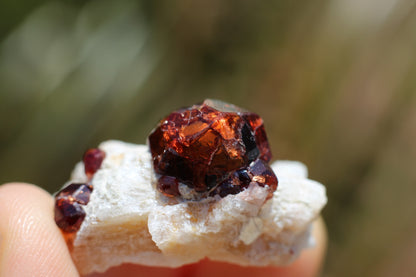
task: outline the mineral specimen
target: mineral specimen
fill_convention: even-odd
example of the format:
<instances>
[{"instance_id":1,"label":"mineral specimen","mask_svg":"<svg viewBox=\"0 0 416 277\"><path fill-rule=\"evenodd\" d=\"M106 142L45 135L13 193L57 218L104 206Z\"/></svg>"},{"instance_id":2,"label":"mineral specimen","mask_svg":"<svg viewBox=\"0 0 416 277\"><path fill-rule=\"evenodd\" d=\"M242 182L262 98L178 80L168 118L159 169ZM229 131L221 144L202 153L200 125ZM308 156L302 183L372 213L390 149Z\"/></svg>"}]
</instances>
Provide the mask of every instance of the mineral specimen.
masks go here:
<instances>
[{"instance_id":1,"label":"mineral specimen","mask_svg":"<svg viewBox=\"0 0 416 277\"><path fill-rule=\"evenodd\" d=\"M76 232L79 228L86 215L81 205L86 205L89 201L91 191L92 193L92 188L90 185L81 183L72 183L63 189L56 195L55 200L55 221L59 228L63 231L67 233L71 233Z\"/></svg>"},{"instance_id":2,"label":"mineral specimen","mask_svg":"<svg viewBox=\"0 0 416 277\"><path fill-rule=\"evenodd\" d=\"M84 166L85 170L85 173L89 179L91 179L95 172L100 168L101 164L105 157L105 152L104 152L97 148L93 148L86 151L83 157Z\"/></svg>"},{"instance_id":3,"label":"mineral specimen","mask_svg":"<svg viewBox=\"0 0 416 277\"><path fill-rule=\"evenodd\" d=\"M277 179L273 172L268 165L271 158L271 153L264 128L263 121L257 114L246 111L236 106L215 100L205 100L202 104L172 112L158 124L149 136L148 140L153 160L154 169L159 176L157 187L164 195L172 197L179 196L186 198L177 187L182 184L195 191L192 198L197 199L218 195L224 197L229 194L235 194L244 190L252 181L261 186L267 186L270 190L270 197L277 187Z\"/></svg>"}]
</instances>

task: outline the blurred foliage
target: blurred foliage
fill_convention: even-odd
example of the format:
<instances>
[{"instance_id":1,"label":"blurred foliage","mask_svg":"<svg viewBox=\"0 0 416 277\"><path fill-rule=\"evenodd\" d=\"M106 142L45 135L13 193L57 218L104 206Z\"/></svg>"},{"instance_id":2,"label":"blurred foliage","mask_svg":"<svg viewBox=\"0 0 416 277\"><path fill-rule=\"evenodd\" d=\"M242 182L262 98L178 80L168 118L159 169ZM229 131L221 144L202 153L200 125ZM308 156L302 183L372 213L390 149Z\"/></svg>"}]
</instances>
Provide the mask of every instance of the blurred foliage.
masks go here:
<instances>
[{"instance_id":1,"label":"blurred foliage","mask_svg":"<svg viewBox=\"0 0 416 277\"><path fill-rule=\"evenodd\" d=\"M309 166L311 178L326 184L330 201L324 212L330 238L328 257L323 276L416 276L416 206L413 199L416 192L416 78L416 6L413 1L391 0L244 1L128 1L50 1L30 0L23 3L11 0L2 0L0 12L0 181L24 181L38 184L53 193L65 182L72 167L81 157L84 150L110 138L142 143L157 121L172 110L209 98L218 98L244 107L260 114L264 119L275 158L301 160Z\"/></svg>"}]
</instances>

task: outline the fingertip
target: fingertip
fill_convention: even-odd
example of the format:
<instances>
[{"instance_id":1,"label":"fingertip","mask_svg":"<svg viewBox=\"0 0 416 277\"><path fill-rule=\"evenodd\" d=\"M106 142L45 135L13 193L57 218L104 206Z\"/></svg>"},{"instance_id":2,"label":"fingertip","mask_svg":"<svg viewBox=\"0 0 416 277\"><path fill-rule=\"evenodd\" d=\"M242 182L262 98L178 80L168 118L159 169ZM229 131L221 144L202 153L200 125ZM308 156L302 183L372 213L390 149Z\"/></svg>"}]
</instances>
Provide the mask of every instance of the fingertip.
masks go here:
<instances>
[{"instance_id":1,"label":"fingertip","mask_svg":"<svg viewBox=\"0 0 416 277\"><path fill-rule=\"evenodd\" d=\"M51 197L50 196L46 191L39 187L32 184L20 182L11 182L9 183L5 183L1 185L0 186L0 197L2 197L14 195L17 193L33 193L37 196L41 195L41 197L49 199Z\"/></svg>"},{"instance_id":2,"label":"fingertip","mask_svg":"<svg viewBox=\"0 0 416 277\"><path fill-rule=\"evenodd\" d=\"M0 258L0 276L76 276L78 275L70 257L67 247L63 238L53 219L53 198L45 191L40 188L33 185L21 183L10 183L0 186L0 231L2 239L0 246L2 255Z\"/></svg>"},{"instance_id":3,"label":"fingertip","mask_svg":"<svg viewBox=\"0 0 416 277\"><path fill-rule=\"evenodd\" d=\"M284 270L288 272L283 276L298 277L304 276L306 277L310 276L311 277L318 276L322 269L324 262L325 255L327 246L327 233L325 224L323 219L320 216L313 224L312 229L312 235L315 241L315 245L313 247L303 250L300 256L295 262Z\"/></svg>"}]
</instances>

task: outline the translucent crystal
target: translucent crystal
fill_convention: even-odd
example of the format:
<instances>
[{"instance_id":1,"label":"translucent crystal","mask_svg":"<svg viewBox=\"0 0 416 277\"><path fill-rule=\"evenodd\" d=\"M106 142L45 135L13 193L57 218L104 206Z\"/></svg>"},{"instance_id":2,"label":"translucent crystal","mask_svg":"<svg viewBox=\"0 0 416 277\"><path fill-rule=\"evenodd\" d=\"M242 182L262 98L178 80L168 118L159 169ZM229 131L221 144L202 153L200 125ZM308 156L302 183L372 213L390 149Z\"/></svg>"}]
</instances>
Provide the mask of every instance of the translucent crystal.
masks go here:
<instances>
[{"instance_id":1,"label":"translucent crystal","mask_svg":"<svg viewBox=\"0 0 416 277\"><path fill-rule=\"evenodd\" d=\"M247 187L252 179L242 182L235 175L236 173L249 168L251 164L261 160L263 165L268 168L267 164L272 157L264 128L263 121L257 114L246 111L234 105L215 100L205 100L202 104L172 112L158 124L149 136L148 140L153 159L155 172L161 176L157 187L164 194L170 196L180 195L179 191L169 186L177 186L176 180L195 190L199 198L211 196L218 194L222 197L240 192ZM268 185L273 192L277 186L277 179L272 171L264 170L264 182L258 182L263 186ZM166 178L165 175L175 179ZM274 178L269 177L270 173Z\"/></svg>"}]
</instances>

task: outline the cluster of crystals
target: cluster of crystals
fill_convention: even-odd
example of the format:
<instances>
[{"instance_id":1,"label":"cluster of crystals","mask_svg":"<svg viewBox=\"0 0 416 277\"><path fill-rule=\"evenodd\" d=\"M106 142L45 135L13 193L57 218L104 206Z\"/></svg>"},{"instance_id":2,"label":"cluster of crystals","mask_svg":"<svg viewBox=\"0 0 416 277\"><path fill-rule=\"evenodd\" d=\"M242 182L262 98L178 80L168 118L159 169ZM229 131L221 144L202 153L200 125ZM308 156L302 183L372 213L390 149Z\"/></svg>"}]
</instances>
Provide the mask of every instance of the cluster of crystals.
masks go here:
<instances>
[{"instance_id":1,"label":"cluster of crystals","mask_svg":"<svg viewBox=\"0 0 416 277\"><path fill-rule=\"evenodd\" d=\"M82 205L86 205L89 201L90 195L93 189L91 182L92 178L95 173L101 166L101 164L105 157L105 152L99 149L89 149L84 155L83 160L85 173L88 179L88 183L72 183L60 190L55 197L55 221L59 228L66 233L73 233L78 231L86 215Z\"/></svg>"},{"instance_id":2,"label":"cluster of crystals","mask_svg":"<svg viewBox=\"0 0 416 277\"><path fill-rule=\"evenodd\" d=\"M175 111L162 120L149 136L148 141L152 155L155 172L159 175L157 189L168 197L180 196L186 198L181 192L181 184L194 191L193 198L199 199L217 195L224 197L229 194L236 194L247 188L252 181L261 186L270 188L269 199L277 187L277 179L273 171L268 164L271 159L271 154L262 119L257 115L230 104L215 100L205 100L202 104Z\"/></svg>"}]
</instances>

